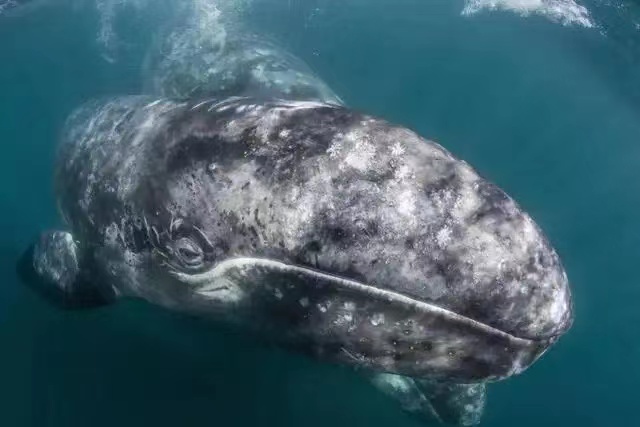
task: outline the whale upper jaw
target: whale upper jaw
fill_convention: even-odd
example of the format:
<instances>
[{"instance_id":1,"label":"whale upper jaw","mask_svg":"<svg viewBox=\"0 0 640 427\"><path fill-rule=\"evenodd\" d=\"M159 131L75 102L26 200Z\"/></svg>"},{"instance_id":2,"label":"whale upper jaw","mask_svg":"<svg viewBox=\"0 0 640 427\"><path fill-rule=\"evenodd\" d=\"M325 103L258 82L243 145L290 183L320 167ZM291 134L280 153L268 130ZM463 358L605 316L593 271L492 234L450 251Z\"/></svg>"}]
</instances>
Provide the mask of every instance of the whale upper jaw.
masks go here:
<instances>
[{"instance_id":1,"label":"whale upper jaw","mask_svg":"<svg viewBox=\"0 0 640 427\"><path fill-rule=\"evenodd\" d=\"M273 259L242 257L223 261L207 272L197 274L173 273L178 280L190 286L193 291L192 307L205 313L213 307L225 306L232 317L242 317L242 322L283 343L312 354L322 359L382 371L417 377L437 378L462 382L475 382L499 380L521 372L534 362L558 339L554 336L537 340L521 338L439 306L399 293L303 266L289 264Z\"/></svg>"}]
</instances>

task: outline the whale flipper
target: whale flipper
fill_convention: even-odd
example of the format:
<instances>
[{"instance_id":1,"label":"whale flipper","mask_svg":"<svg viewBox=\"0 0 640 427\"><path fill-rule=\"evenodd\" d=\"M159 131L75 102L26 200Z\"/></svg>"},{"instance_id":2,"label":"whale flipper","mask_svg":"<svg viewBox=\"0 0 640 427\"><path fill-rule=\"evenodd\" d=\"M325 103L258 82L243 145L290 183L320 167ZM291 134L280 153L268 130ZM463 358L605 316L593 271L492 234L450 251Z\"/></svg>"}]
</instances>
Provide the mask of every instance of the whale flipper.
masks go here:
<instances>
[{"instance_id":1,"label":"whale flipper","mask_svg":"<svg viewBox=\"0 0 640 427\"><path fill-rule=\"evenodd\" d=\"M373 373L369 378L372 383L382 392L400 403L403 410L426 421L430 424L442 423L442 421L433 407L422 391L418 387L415 381L410 377L386 373Z\"/></svg>"},{"instance_id":2,"label":"whale flipper","mask_svg":"<svg viewBox=\"0 0 640 427\"><path fill-rule=\"evenodd\" d=\"M109 297L92 281L88 280L86 272L82 272L80 252L77 244L70 233L62 231L50 231L42 233L35 243L30 246L18 262L17 271L22 280L30 287L57 306L69 309L88 308L108 304L113 298Z\"/></svg>"},{"instance_id":3,"label":"whale flipper","mask_svg":"<svg viewBox=\"0 0 640 427\"><path fill-rule=\"evenodd\" d=\"M404 410L432 423L436 422L442 424L460 426L471 426L479 423L483 413L486 401L486 389L485 384L473 384L469 385L439 382L425 379L416 379L400 375L384 373L370 374L370 380L378 389L399 402Z\"/></svg>"},{"instance_id":4,"label":"whale flipper","mask_svg":"<svg viewBox=\"0 0 640 427\"><path fill-rule=\"evenodd\" d=\"M422 379L414 379L418 387L429 401L436 412L441 421L446 424L462 426L469 426L478 424L482 416L486 402L486 383L470 384L460 384L440 382Z\"/></svg>"}]
</instances>

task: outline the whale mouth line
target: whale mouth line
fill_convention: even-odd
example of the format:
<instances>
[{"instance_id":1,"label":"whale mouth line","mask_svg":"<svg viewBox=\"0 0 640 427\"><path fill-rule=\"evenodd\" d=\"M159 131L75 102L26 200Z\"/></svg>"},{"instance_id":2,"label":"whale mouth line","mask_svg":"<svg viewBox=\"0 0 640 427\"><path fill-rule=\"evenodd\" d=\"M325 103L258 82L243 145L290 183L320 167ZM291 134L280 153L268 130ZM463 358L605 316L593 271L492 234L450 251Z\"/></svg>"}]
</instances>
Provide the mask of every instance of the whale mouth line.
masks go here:
<instances>
[{"instance_id":1,"label":"whale mouth line","mask_svg":"<svg viewBox=\"0 0 640 427\"><path fill-rule=\"evenodd\" d=\"M398 303L417 310L450 319L470 327L481 330L487 334L500 336L517 343L528 345L549 339L538 340L521 338L487 324L439 306L406 295L393 290L383 289L375 286L309 267L286 263L281 261L267 258L239 257L222 261L210 270L202 273L191 274L174 271L174 276L180 280L194 287L199 287L198 292L210 294L222 289L228 289L227 285L220 286L219 280L224 279L233 270L239 271L257 268L274 271L299 274L333 282L344 288L371 295L390 302Z\"/></svg>"}]
</instances>

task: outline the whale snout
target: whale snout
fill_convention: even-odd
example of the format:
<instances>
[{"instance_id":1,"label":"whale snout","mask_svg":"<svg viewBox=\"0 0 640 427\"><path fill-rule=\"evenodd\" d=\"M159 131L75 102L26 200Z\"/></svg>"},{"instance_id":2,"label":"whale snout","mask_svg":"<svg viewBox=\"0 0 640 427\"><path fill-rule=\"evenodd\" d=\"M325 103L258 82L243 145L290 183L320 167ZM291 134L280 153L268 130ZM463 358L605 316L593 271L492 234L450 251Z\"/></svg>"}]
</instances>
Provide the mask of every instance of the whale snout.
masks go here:
<instances>
[{"instance_id":1,"label":"whale snout","mask_svg":"<svg viewBox=\"0 0 640 427\"><path fill-rule=\"evenodd\" d=\"M540 228L518 205L496 186L485 181L476 181L473 186L477 202L476 207L457 220L462 229L455 240L448 242L443 252L445 263L443 274L447 281L454 284L451 291L436 299L437 303L470 318L498 329L515 337L528 340L552 342L568 330L573 322L572 298L566 273L557 254Z\"/></svg>"}]
</instances>

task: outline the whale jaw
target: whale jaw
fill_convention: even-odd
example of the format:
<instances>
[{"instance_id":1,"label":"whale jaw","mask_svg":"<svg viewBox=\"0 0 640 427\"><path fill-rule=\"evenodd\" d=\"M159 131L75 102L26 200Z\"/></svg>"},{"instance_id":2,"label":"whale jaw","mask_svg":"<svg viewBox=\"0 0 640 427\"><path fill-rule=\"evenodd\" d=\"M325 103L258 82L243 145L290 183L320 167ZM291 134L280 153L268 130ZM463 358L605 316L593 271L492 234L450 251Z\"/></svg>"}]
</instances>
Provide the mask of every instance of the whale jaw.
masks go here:
<instances>
[{"instance_id":1,"label":"whale jaw","mask_svg":"<svg viewBox=\"0 0 640 427\"><path fill-rule=\"evenodd\" d=\"M326 361L352 365L362 368L416 377L424 377L469 383L499 380L521 372L541 356L556 339L534 340L519 338L490 326L437 306L399 293L303 266L289 264L273 259L243 257L225 260L207 272L192 275L176 272L175 277L192 288L192 308L202 314L220 313L220 306L226 306L228 315L251 329L284 345Z\"/></svg>"}]
</instances>

